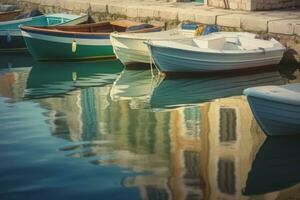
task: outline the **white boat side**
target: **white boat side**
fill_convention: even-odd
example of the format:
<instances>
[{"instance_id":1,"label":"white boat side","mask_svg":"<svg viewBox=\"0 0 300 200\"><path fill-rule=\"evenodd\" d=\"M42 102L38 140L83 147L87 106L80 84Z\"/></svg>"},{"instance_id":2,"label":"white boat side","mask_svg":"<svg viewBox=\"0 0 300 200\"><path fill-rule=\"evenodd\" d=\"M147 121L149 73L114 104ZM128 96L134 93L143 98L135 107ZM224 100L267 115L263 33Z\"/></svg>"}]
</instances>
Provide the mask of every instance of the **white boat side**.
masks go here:
<instances>
[{"instance_id":1,"label":"white boat side","mask_svg":"<svg viewBox=\"0 0 300 200\"><path fill-rule=\"evenodd\" d=\"M152 58L159 69L164 72L212 72L243 69L262 66L273 65L278 64L282 58L285 50L284 46L274 39L268 40L268 41L255 38L255 34L234 32L217 32L207 35L194 38L190 38L178 40L151 40L147 42Z\"/></svg>"},{"instance_id":2,"label":"white boat side","mask_svg":"<svg viewBox=\"0 0 300 200\"><path fill-rule=\"evenodd\" d=\"M111 42L113 46L115 54L124 65L127 65L133 63L143 63L148 64L150 61L149 50L147 46L144 42L148 40L157 40L168 39L172 38L173 39L180 39L184 38L193 37L195 30L183 30L179 27L174 29L159 32L143 33L112 33L110 36Z\"/></svg>"},{"instance_id":3,"label":"white boat side","mask_svg":"<svg viewBox=\"0 0 300 200\"><path fill-rule=\"evenodd\" d=\"M292 84L280 86L271 86L255 87L244 90L244 93L247 97L250 106L255 118L262 128L266 134L271 136L278 135L289 135L300 134L300 83Z\"/></svg>"}]
</instances>

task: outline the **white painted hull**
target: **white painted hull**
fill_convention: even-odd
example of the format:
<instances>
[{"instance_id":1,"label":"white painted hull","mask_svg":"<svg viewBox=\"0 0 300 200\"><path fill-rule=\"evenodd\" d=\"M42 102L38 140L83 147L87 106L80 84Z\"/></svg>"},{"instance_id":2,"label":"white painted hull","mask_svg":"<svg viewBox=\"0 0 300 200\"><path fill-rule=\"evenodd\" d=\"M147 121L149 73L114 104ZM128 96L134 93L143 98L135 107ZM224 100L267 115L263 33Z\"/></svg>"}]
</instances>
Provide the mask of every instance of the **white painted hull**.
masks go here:
<instances>
[{"instance_id":1,"label":"white painted hull","mask_svg":"<svg viewBox=\"0 0 300 200\"><path fill-rule=\"evenodd\" d=\"M112 33L110 39L114 49L114 52L119 60L125 65L140 63L149 64L150 61L149 50L147 46L144 42L148 40L172 39L177 39L191 37L193 36L194 31L181 31L178 29L174 29L166 31L149 33L128 34L124 34Z\"/></svg>"},{"instance_id":2,"label":"white painted hull","mask_svg":"<svg viewBox=\"0 0 300 200\"><path fill-rule=\"evenodd\" d=\"M275 65L279 63L282 59L283 51L270 52L266 55L260 52L253 54L238 54L234 55L214 54L209 54L204 52L196 53L190 52L183 50L177 50L161 48L151 47L151 50L154 61L161 71L166 72L214 72L232 70L248 69L254 67L262 66Z\"/></svg>"},{"instance_id":3,"label":"white painted hull","mask_svg":"<svg viewBox=\"0 0 300 200\"><path fill-rule=\"evenodd\" d=\"M278 86L272 86L252 88L246 89L244 92L247 96L249 104L256 120L267 135L271 136L284 135L300 135L300 84L290 84L292 85Z\"/></svg>"},{"instance_id":4,"label":"white painted hull","mask_svg":"<svg viewBox=\"0 0 300 200\"><path fill-rule=\"evenodd\" d=\"M148 46L151 52L152 57L157 67L163 72L177 73L180 72L200 72L202 73L211 72L230 71L247 69L262 66L277 65L281 60L285 49L279 42L275 47L264 50L259 49L251 50L214 50L206 48L198 48L200 47L184 44L188 42L192 43L191 39L187 39L183 42L169 41L152 41L148 42ZM222 32L210 34L231 34L229 33L220 33Z\"/></svg>"}]
</instances>

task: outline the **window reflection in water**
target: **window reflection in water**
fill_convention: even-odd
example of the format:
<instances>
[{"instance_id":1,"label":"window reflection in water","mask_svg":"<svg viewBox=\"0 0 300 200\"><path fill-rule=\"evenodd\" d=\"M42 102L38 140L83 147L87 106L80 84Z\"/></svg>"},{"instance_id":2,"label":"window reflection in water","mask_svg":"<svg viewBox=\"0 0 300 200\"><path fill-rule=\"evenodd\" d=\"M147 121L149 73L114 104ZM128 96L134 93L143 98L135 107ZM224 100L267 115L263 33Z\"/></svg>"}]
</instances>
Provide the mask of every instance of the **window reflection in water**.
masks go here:
<instances>
[{"instance_id":1,"label":"window reflection in water","mask_svg":"<svg viewBox=\"0 0 300 200\"><path fill-rule=\"evenodd\" d=\"M184 124L186 127L186 135L191 138L199 138L201 133L201 129L200 125L201 115L200 111L198 107L192 107L190 108L185 108L183 113L185 119Z\"/></svg>"},{"instance_id":2,"label":"window reflection in water","mask_svg":"<svg viewBox=\"0 0 300 200\"><path fill-rule=\"evenodd\" d=\"M235 194L236 190L235 187L236 181L235 170L235 166L234 161L228 159L220 158L218 164L218 186L221 192L232 195Z\"/></svg>"},{"instance_id":3,"label":"window reflection in water","mask_svg":"<svg viewBox=\"0 0 300 200\"><path fill-rule=\"evenodd\" d=\"M219 138L221 143L224 142L231 142L236 141L237 138L236 133L236 127L237 129L236 120L237 118L235 109L231 108L226 108L222 107L224 108L220 108L220 127Z\"/></svg>"},{"instance_id":4,"label":"window reflection in water","mask_svg":"<svg viewBox=\"0 0 300 200\"><path fill-rule=\"evenodd\" d=\"M183 176L184 182L184 184L188 193L186 199L190 200L191 199L201 199L202 195L203 180L202 179L200 173L200 152L186 151L183 152L184 156L184 163L185 171Z\"/></svg>"}]
</instances>

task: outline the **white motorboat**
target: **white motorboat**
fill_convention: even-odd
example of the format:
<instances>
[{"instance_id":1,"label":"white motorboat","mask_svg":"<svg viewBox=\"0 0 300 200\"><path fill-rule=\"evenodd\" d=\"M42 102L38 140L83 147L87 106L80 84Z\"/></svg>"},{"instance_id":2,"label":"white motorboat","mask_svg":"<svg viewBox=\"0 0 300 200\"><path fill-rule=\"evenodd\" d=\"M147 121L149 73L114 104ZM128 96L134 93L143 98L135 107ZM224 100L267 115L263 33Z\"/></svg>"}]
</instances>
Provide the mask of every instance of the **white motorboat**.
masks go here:
<instances>
[{"instance_id":1,"label":"white motorboat","mask_svg":"<svg viewBox=\"0 0 300 200\"><path fill-rule=\"evenodd\" d=\"M167 74L196 72L203 73L230 72L238 70L252 70L256 67L277 65L282 59L285 47L273 38L269 40L258 39L255 34L244 32L216 32L208 35L194 38L188 38L177 40L151 40L146 42L148 46L154 62L159 69L161 71Z\"/></svg>"},{"instance_id":2,"label":"white motorboat","mask_svg":"<svg viewBox=\"0 0 300 200\"><path fill-rule=\"evenodd\" d=\"M291 135L300 134L300 83L293 84L278 86L266 86L249 88L243 91L247 97L252 111L257 121L260 125L263 130L266 134L271 136L278 135Z\"/></svg>"}]
</instances>

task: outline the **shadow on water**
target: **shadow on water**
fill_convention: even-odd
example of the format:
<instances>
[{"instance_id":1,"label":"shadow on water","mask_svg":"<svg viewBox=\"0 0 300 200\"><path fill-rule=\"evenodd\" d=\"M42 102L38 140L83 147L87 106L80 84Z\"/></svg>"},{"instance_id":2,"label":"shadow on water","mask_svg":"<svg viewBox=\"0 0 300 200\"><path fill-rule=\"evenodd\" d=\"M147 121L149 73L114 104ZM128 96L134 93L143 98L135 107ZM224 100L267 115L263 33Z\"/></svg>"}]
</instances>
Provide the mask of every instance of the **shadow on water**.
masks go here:
<instances>
[{"instance_id":1,"label":"shadow on water","mask_svg":"<svg viewBox=\"0 0 300 200\"><path fill-rule=\"evenodd\" d=\"M25 53L17 53L13 54L11 53L3 54L5 53L0 54L0 69L5 69L18 68L27 67L31 67L34 63L35 62L29 53L23 52Z\"/></svg>"},{"instance_id":2,"label":"shadow on water","mask_svg":"<svg viewBox=\"0 0 300 200\"><path fill-rule=\"evenodd\" d=\"M75 62L77 63L69 62L60 63L50 62L37 62L32 68L29 74L25 96L26 99L43 98L53 96L59 96L64 95L69 92L76 89L88 87L103 86L112 83L116 79L117 75L121 72L123 68L122 64L118 61L114 60L108 60L106 61Z\"/></svg>"},{"instance_id":3,"label":"shadow on water","mask_svg":"<svg viewBox=\"0 0 300 200\"><path fill-rule=\"evenodd\" d=\"M262 146L257 154L255 159L253 163L247 179L246 186L244 190L244 195L255 195L267 193L284 189L295 185L300 182L300 170L299 172L300 164L300 146L299 144L300 140L300 136L287 136L281 137L268 137Z\"/></svg>"},{"instance_id":4,"label":"shadow on water","mask_svg":"<svg viewBox=\"0 0 300 200\"><path fill-rule=\"evenodd\" d=\"M294 80L298 78L299 80L299 78L296 74L300 69L300 62L294 61L292 62L282 62L279 66L279 71L282 77L283 77L289 80Z\"/></svg>"}]
</instances>

